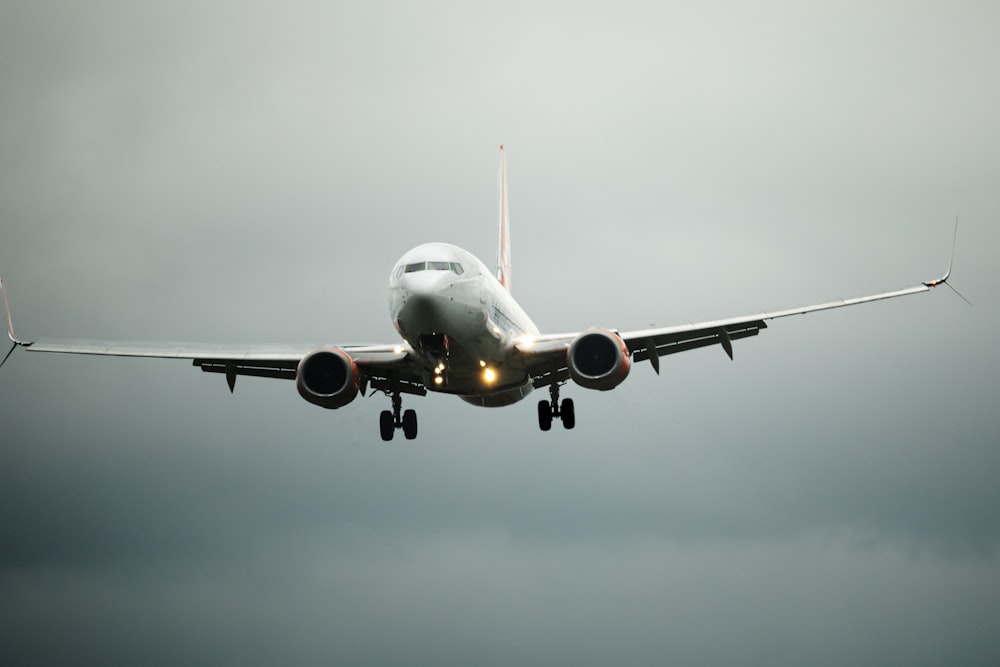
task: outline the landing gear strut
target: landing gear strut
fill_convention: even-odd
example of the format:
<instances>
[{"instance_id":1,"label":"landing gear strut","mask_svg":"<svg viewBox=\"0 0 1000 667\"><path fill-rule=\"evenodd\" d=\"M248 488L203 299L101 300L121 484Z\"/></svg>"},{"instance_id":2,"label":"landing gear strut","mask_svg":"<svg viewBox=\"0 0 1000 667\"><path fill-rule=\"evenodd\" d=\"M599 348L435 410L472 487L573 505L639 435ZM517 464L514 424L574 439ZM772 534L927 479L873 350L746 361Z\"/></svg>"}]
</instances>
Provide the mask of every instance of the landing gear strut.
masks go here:
<instances>
[{"instance_id":1,"label":"landing gear strut","mask_svg":"<svg viewBox=\"0 0 1000 667\"><path fill-rule=\"evenodd\" d=\"M553 419L558 418L562 421L563 427L568 430L575 427L575 409L573 400L569 398L559 401L559 383L554 383L549 386L550 401L540 400L537 405L539 426L542 431L547 431L551 429Z\"/></svg>"},{"instance_id":2,"label":"landing gear strut","mask_svg":"<svg viewBox=\"0 0 1000 667\"><path fill-rule=\"evenodd\" d=\"M417 437L417 419L415 411L411 409L401 411L402 398L399 391L391 392L392 410L383 410L380 414L380 433L383 441L392 441L395 429L402 429L406 440L412 440Z\"/></svg>"}]
</instances>

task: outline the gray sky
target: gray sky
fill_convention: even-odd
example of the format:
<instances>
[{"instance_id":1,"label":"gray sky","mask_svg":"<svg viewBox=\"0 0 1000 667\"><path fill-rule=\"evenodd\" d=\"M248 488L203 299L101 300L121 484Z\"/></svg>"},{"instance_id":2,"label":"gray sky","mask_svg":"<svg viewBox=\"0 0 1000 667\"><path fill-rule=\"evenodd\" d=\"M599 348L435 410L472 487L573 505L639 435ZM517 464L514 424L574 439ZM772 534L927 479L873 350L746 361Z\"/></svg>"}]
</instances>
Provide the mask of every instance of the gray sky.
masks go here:
<instances>
[{"instance_id":1,"label":"gray sky","mask_svg":"<svg viewBox=\"0 0 1000 667\"><path fill-rule=\"evenodd\" d=\"M613 393L566 388L577 403L577 430L538 433L533 399L503 410L481 410L441 395L405 401L420 412L421 438L384 445L376 434L381 395L329 412L302 402L291 383L241 377L236 390L182 362L15 354L0 373L0 658L9 664L663 664L694 665L997 664L1000 620L1000 449L997 266L1000 167L999 6L993 2L913 3L257 3L5 2L0 7L0 260L20 336L224 342L393 341L384 294L389 268L408 247L430 240L452 241L494 262L498 143L508 145L515 294L544 331L678 323L798 305L911 285L944 272L955 215L961 216L954 281L975 307L947 291L776 322L756 339L737 342L735 364L715 348L667 358L660 378L644 363Z\"/></svg>"}]
</instances>

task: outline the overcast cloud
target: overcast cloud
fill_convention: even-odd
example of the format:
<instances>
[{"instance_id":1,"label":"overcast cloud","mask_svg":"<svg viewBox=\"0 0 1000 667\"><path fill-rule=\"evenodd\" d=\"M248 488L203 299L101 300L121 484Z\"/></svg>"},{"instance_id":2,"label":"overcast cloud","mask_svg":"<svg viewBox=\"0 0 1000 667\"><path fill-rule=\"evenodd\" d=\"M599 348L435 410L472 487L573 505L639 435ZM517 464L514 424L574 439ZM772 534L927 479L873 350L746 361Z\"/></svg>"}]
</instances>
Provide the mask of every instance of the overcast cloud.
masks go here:
<instances>
[{"instance_id":1,"label":"overcast cloud","mask_svg":"<svg viewBox=\"0 0 1000 667\"><path fill-rule=\"evenodd\" d=\"M1000 5L991 2L673 3L6 2L0 3L0 263L20 337L229 342L392 342L384 292L390 267L407 248L430 240L450 241L494 262L498 144L507 144L515 294L545 332L679 323L812 303L912 285L945 271L955 215L962 217L953 280L975 307L947 291L775 322L760 337L735 344L735 363L715 348L665 358L660 378L642 363L616 392L565 389L577 402L578 428L539 433L532 399L502 410L482 410L443 396L405 399L420 415L420 439L383 444L376 434L381 395L329 412L303 402L289 382L240 377L233 397L222 379L178 362L15 353L0 371L0 647L3 664L357 664L996 665L1000 651L1000 464L998 267L1000 155Z\"/></svg>"}]
</instances>

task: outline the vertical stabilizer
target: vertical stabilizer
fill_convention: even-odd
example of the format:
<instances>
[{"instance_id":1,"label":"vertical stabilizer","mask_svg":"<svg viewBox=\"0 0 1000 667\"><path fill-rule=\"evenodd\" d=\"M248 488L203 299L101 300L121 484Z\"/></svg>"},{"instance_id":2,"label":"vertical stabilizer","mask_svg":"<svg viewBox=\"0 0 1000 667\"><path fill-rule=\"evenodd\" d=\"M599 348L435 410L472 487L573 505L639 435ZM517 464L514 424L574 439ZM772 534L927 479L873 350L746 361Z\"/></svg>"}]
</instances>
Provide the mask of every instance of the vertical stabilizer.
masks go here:
<instances>
[{"instance_id":1,"label":"vertical stabilizer","mask_svg":"<svg viewBox=\"0 0 1000 667\"><path fill-rule=\"evenodd\" d=\"M511 289L511 258L509 225L506 168L504 146L500 144L500 166L499 189L500 206L499 213L499 240L497 266L497 279L510 293Z\"/></svg>"}]
</instances>

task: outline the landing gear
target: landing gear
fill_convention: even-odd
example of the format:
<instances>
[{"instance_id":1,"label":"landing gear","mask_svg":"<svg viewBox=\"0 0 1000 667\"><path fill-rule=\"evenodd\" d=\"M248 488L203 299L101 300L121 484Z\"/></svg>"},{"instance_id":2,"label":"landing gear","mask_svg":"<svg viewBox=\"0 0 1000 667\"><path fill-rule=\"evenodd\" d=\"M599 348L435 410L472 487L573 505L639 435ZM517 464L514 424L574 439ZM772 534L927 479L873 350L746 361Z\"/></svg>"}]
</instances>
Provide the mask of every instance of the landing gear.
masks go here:
<instances>
[{"instance_id":1,"label":"landing gear","mask_svg":"<svg viewBox=\"0 0 1000 667\"><path fill-rule=\"evenodd\" d=\"M568 430L575 428L575 408L573 400L568 398L563 400L560 405L559 396L559 383L554 383L549 386L550 396L550 401L540 400L537 406L539 427L543 432L551 429L553 419L558 418L562 421L563 427Z\"/></svg>"},{"instance_id":2,"label":"landing gear","mask_svg":"<svg viewBox=\"0 0 1000 667\"><path fill-rule=\"evenodd\" d=\"M417 417L415 411L411 409L401 412L402 399L398 391L391 394L392 404L392 410L383 410L380 414L380 434L383 441L392 441L396 429L402 429L404 436L407 440L414 440L417 435Z\"/></svg>"}]
</instances>

